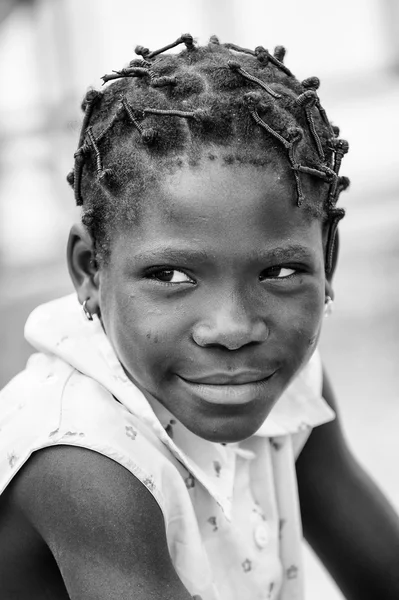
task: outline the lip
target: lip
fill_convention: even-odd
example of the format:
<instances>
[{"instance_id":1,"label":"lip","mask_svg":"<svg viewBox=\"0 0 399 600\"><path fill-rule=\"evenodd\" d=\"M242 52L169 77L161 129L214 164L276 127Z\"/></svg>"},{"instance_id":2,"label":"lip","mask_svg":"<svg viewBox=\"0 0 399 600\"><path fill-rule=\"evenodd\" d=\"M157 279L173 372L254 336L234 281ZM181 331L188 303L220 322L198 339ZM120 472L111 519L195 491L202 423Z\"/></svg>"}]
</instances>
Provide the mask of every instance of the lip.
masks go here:
<instances>
[{"instance_id":1,"label":"lip","mask_svg":"<svg viewBox=\"0 0 399 600\"><path fill-rule=\"evenodd\" d=\"M230 405L237 405L246 404L259 397L264 391L268 383L275 373L272 374L263 379L242 383L231 384L231 375L230 378L230 383L222 384L207 383L187 380L178 375L179 378L190 393L211 404Z\"/></svg>"},{"instance_id":2,"label":"lip","mask_svg":"<svg viewBox=\"0 0 399 600\"><path fill-rule=\"evenodd\" d=\"M225 373L227 372L215 372L207 375L197 376L189 379L187 378L181 378L190 383L202 384L225 385L236 385L260 382L270 376L258 371L253 371L248 370L244 371L240 371Z\"/></svg>"}]
</instances>

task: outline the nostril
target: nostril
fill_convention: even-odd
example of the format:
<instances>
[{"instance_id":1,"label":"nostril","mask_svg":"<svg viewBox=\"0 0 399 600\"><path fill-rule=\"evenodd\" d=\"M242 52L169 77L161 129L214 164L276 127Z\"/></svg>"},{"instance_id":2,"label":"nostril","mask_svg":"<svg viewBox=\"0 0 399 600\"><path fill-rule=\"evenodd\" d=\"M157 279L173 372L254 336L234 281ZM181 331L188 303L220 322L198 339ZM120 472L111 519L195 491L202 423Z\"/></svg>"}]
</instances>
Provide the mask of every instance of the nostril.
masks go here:
<instances>
[{"instance_id":1,"label":"nostril","mask_svg":"<svg viewBox=\"0 0 399 600\"><path fill-rule=\"evenodd\" d=\"M255 323L249 323L243 324L236 321L229 323L216 322L213 326L205 324L197 325L194 329L192 336L195 343L202 347L223 347L229 350L237 350L245 346L251 345L256 345L267 340L269 333L266 323L262 320Z\"/></svg>"}]
</instances>

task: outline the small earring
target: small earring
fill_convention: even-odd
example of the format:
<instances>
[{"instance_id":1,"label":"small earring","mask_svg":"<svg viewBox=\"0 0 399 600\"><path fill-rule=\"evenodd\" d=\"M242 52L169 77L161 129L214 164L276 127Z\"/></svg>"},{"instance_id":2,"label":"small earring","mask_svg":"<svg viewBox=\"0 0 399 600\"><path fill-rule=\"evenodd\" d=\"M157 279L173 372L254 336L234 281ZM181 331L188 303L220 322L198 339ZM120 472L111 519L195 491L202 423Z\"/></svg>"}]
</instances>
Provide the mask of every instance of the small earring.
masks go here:
<instances>
[{"instance_id":1,"label":"small earring","mask_svg":"<svg viewBox=\"0 0 399 600\"><path fill-rule=\"evenodd\" d=\"M88 297L83 303L82 306L83 311L85 316L89 321L93 321L93 316L87 307L87 303L89 299Z\"/></svg>"},{"instance_id":2,"label":"small earring","mask_svg":"<svg viewBox=\"0 0 399 600\"><path fill-rule=\"evenodd\" d=\"M325 300L324 311L324 316L327 317L331 316L334 306L334 302L330 296L326 296Z\"/></svg>"}]
</instances>

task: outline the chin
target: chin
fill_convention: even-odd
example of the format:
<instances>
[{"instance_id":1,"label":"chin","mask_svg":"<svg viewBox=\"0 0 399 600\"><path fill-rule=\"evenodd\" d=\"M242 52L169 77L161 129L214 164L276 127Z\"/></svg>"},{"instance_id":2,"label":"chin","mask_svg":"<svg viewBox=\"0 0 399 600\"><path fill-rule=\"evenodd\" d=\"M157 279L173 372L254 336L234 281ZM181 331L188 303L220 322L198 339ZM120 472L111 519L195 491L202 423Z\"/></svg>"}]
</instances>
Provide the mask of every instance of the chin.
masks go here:
<instances>
[{"instance_id":1,"label":"chin","mask_svg":"<svg viewBox=\"0 0 399 600\"><path fill-rule=\"evenodd\" d=\"M196 426L189 428L194 434L208 441L215 443L233 443L240 442L250 437L256 433L269 414L272 407L260 419L258 415L254 418L250 418L246 419L241 416L231 416L212 419L211 423L207 423L203 421Z\"/></svg>"},{"instance_id":2,"label":"chin","mask_svg":"<svg viewBox=\"0 0 399 600\"><path fill-rule=\"evenodd\" d=\"M229 433L221 432L213 432L206 435L202 435L200 436L210 442L217 443L222 443L226 444L240 442L245 440L252 436L256 430L250 433L238 432L227 432Z\"/></svg>"}]
</instances>

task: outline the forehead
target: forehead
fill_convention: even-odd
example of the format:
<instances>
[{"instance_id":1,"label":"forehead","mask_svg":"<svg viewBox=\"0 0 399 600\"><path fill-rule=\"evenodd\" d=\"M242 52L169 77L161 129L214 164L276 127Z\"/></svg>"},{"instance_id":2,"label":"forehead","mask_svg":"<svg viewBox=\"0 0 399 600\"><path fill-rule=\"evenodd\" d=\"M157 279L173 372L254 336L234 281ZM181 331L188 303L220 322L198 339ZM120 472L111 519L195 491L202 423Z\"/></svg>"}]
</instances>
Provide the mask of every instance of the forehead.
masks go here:
<instances>
[{"instance_id":1,"label":"forehead","mask_svg":"<svg viewBox=\"0 0 399 600\"><path fill-rule=\"evenodd\" d=\"M217 158L213 160L204 160L195 166L187 165L170 174L165 174L156 190L149 194L142 206L139 222L134 227L134 236L129 236L129 230L124 232L124 240L132 238L133 246L158 244L161 239L165 241L181 241L206 247L207 251L221 251L231 256L237 253L251 252L254 246L274 246L283 243L301 243L311 248L320 247L321 231L321 222L314 218L310 218L309 213L296 205L296 190L293 176L285 166L277 163L261 166L237 164L227 164ZM307 193L316 194L309 186Z\"/></svg>"}]
</instances>

